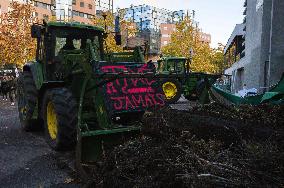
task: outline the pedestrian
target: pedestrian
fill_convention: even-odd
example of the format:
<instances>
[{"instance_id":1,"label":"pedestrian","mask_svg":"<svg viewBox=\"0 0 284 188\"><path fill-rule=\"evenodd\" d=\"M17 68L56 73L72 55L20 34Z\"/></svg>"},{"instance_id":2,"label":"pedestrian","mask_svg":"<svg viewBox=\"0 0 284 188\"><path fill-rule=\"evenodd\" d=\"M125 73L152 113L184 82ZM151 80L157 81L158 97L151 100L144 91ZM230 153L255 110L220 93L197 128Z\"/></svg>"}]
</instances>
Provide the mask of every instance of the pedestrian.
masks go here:
<instances>
[{"instance_id":1,"label":"pedestrian","mask_svg":"<svg viewBox=\"0 0 284 188\"><path fill-rule=\"evenodd\" d=\"M8 98L7 96L8 94L8 82L7 84L8 80L6 79L8 79L7 75L4 75L2 83L1 82L2 90L3 100L6 100L7 102Z\"/></svg>"},{"instance_id":2,"label":"pedestrian","mask_svg":"<svg viewBox=\"0 0 284 188\"><path fill-rule=\"evenodd\" d=\"M3 76L0 76L0 93L3 98L2 86L3 80Z\"/></svg>"},{"instance_id":3,"label":"pedestrian","mask_svg":"<svg viewBox=\"0 0 284 188\"><path fill-rule=\"evenodd\" d=\"M16 86L15 81L16 79L12 76L10 76L8 83L8 95L12 106L16 105L15 104L15 91L16 87L14 86Z\"/></svg>"}]
</instances>

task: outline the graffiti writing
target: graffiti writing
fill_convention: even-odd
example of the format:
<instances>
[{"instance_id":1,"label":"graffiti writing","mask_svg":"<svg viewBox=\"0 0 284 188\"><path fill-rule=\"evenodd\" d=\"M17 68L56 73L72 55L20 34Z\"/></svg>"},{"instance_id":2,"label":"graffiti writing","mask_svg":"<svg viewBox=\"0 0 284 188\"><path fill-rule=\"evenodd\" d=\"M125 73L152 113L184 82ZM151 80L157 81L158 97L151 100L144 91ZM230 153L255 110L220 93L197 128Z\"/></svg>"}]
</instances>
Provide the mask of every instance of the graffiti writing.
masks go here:
<instances>
[{"instance_id":1,"label":"graffiti writing","mask_svg":"<svg viewBox=\"0 0 284 188\"><path fill-rule=\"evenodd\" d=\"M157 80L150 78L129 78L125 77L127 78L118 79L114 81L107 83L103 88L105 92L107 105L112 111L122 111L126 110L129 111L133 110L138 111L156 107L160 107L165 105L164 99L164 95L160 88ZM143 73L150 72L153 70L147 66L147 64L137 66L113 65L107 65L101 67L101 71L105 73L118 73L122 72L133 73Z\"/></svg>"}]
</instances>

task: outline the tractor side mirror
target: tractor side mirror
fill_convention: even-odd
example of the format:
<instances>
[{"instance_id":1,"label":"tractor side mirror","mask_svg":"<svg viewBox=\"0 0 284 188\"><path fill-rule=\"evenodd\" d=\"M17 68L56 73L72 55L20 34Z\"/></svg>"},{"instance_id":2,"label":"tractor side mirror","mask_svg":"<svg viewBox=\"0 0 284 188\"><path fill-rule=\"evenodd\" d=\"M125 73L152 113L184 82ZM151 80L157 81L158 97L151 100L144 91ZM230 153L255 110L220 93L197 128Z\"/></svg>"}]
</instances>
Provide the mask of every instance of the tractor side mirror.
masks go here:
<instances>
[{"instance_id":1,"label":"tractor side mirror","mask_svg":"<svg viewBox=\"0 0 284 188\"><path fill-rule=\"evenodd\" d=\"M116 33L115 36L116 45L121 45L122 43L121 34L120 33Z\"/></svg>"},{"instance_id":2,"label":"tractor side mirror","mask_svg":"<svg viewBox=\"0 0 284 188\"><path fill-rule=\"evenodd\" d=\"M42 27L39 25L32 25L31 28L31 37L34 38L40 38L41 36L41 31Z\"/></svg>"}]
</instances>

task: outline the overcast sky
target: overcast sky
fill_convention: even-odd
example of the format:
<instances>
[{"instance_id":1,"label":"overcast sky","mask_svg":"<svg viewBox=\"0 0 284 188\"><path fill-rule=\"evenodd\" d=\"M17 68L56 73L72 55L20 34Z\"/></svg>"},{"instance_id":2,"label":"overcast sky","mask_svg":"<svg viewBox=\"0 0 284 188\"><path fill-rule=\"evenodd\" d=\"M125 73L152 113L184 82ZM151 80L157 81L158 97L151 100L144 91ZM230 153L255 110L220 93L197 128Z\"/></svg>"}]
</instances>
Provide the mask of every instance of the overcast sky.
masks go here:
<instances>
[{"instance_id":1,"label":"overcast sky","mask_svg":"<svg viewBox=\"0 0 284 188\"><path fill-rule=\"evenodd\" d=\"M165 8L171 10L175 10L188 9L196 11L196 19L199 23L200 28L202 28L203 32L210 33L212 37L212 46L216 47L219 42L226 44L233 30L235 25L242 22L244 15L243 17L244 6L243 8L244 0L138 0L114 0L114 8L123 8L128 7L132 4L134 5L147 4L155 6L161 8Z\"/></svg>"}]
</instances>

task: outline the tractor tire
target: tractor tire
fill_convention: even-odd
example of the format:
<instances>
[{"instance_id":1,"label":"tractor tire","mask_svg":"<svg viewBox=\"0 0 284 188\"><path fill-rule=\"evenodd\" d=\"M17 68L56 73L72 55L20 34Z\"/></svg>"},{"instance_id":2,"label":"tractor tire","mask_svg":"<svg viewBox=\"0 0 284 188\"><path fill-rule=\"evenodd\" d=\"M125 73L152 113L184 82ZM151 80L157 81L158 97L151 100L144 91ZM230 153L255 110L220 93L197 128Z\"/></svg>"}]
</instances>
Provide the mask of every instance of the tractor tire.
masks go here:
<instances>
[{"instance_id":1,"label":"tractor tire","mask_svg":"<svg viewBox=\"0 0 284 188\"><path fill-rule=\"evenodd\" d=\"M182 87L181 83L177 80L173 79L167 79L162 82L162 88L165 95L165 99L166 103L171 104L175 103L180 99L182 92Z\"/></svg>"},{"instance_id":2,"label":"tractor tire","mask_svg":"<svg viewBox=\"0 0 284 188\"><path fill-rule=\"evenodd\" d=\"M203 90L204 89L206 85L204 84L206 84L204 80L201 80L196 83L196 87L194 91L191 95L186 95L185 98L186 99L189 101L197 101L201 95Z\"/></svg>"},{"instance_id":3,"label":"tractor tire","mask_svg":"<svg viewBox=\"0 0 284 188\"><path fill-rule=\"evenodd\" d=\"M209 85L208 80L204 79L198 82L196 90L199 97L199 102L201 102L200 100L203 93L205 89L209 89L208 86ZM208 90L207 93L205 97L206 97L202 103L203 104L209 104L211 100L210 99L210 95Z\"/></svg>"},{"instance_id":4,"label":"tractor tire","mask_svg":"<svg viewBox=\"0 0 284 188\"><path fill-rule=\"evenodd\" d=\"M75 100L72 94L68 89L64 88L57 88L51 89L46 91L43 101L42 111L42 115L44 122L44 132L45 138L50 147L57 151L65 151L74 149L76 142L76 128L78 116L77 111L77 105Z\"/></svg>"},{"instance_id":5,"label":"tractor tire","mask_svg":"<svg viewBox=\"0 0 284 188\"><path fill-rule=\"evenodd\" d=\"M206 81L205 80L201 80L197 82L196 92L198 96L200 96L205 88L206 86Z\"/></svg>"},{"instance_id":6,"label":"tractor tire","mask_svg":"<svg viewBox=\"0 0 284 188\"><path fill-rule=\"evenodd\" d=\"M26 131L32 131L39 130L41 127L37 120L32 119L34 111L35 111L38 99L38 92L32 76L31 72L25 71L19 76L17 83L17 97L18 105L19 117L22 129Z\"/></svg>"}]
</instances>

